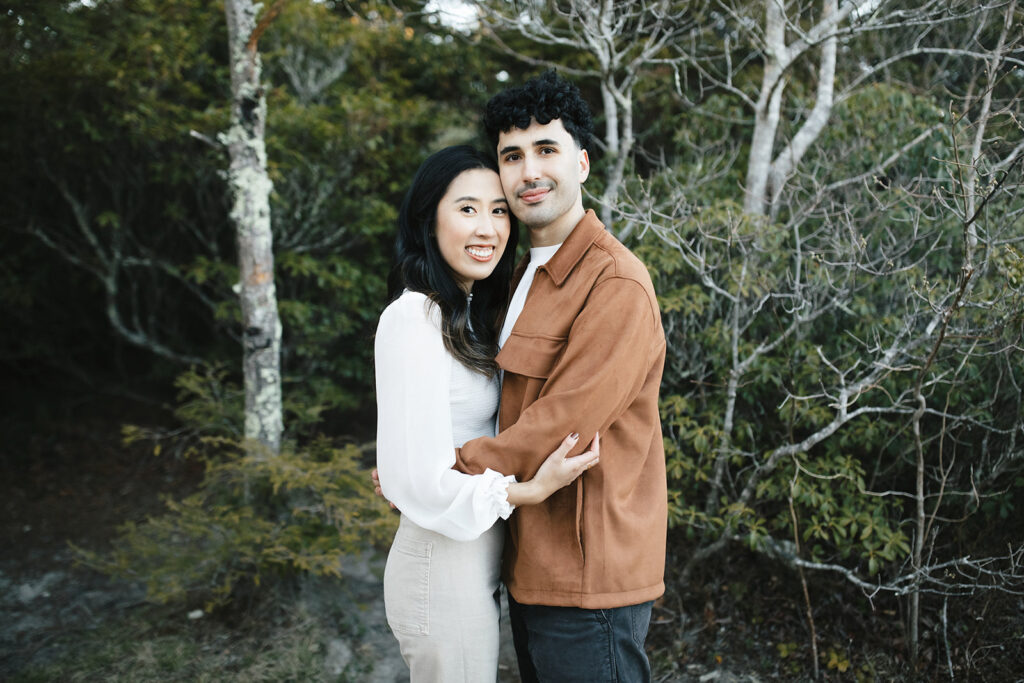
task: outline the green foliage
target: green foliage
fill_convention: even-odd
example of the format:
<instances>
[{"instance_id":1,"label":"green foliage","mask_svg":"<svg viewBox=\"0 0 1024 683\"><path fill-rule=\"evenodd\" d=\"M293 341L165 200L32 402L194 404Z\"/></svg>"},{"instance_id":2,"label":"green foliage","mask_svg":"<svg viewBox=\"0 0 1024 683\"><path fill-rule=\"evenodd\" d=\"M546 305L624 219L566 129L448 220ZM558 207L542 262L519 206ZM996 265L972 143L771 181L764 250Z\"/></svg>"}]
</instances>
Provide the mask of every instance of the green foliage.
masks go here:
<instances>
[{"instance_id":1,"label":"green foliage","mask_svg":"<svg viewBox=\"0 0 1024 683\"><path fill-rule=\"evenodd\" d=\"M932 100L889 83L861 89L839 108L807 165L820 170L792 180L807 195L828 182L863 174L899 144L940 126L904 154L883 180L869 178L835 190L833 214L763 221L746 218L736 201L735 177L727 174L702 184L699 176L714 162L717 137L729 128L729 117L711 118L708 133L681 127L677 164L631 186L630 193L665 211L661 229L646 233L634 247L654 277L669 345L661 403L669 479L669 518L698 546L724 537L744 540L754 549L790 543L807 559L851 566L869 576L896 571L911 553L915 441L907 420L912 409L886 411L912 391L920 368L930 362L925 378L926 400L937 412L971 416L954 422L927 415L922 419L928 491L927 514L959 520L955 544L982 542L970 533L1010 514L1021 498L1009 465L1014 446L1004 438L1016 429L1024 364L1013 350L1021 335L1020 257L1015 248L1000 245L972 284L977 303L955 311L955 331L928 362L932 339L923 333L951 298L961 274L962 218L942 206L956 205L957 186L949 171L955 157L951 144L969 139ZM879 412L845 422L835 433L768 466L775 453L827 427L836 416L834 379L841 370L851 377L870 349L883 348L909 331L929 341L915 347L857 399L855 406L878 405ZM1012 191L990 202L993 234L1010 235L999 217L1019 213L1019 200ZM917 185L936 176L943 186L924 199ZM706 111L728 112L725 97L706 101ZM796 300L805 312L823 311L802 320ZM983 490L980 505L970 497Z\"/></svg>"},{"instance_id":2,"label":"green foliage","mask_svg":"<svg viewBox=\"0 0 1024 683\"><path fill-rule=\"evenodd\" d=\"M229 244L219 234L224 208L218 154L188 137L190 130L215 130L226 123L225 110L210 104L221 100L226 72L213 56L223 45L222 10L208 3L137 0L97 3L95 8L72 9L63 1L42 0L9 5L0 19L0 40L5 46L0 78L0 112L13 134L0 135L0 149L10 169L0 178L0 190L8 199L3 218L6 246L0 267L5 283L23 296L3 300L11 324L0 337L0 347L27 360L47 363L73 349L68 360L75 367L110 367L125 359L104 328L108 305L119 312L129 325L162 342L173 339L179 353L193 353L198 345L215 348L210 330L217 329L206 304L214 294L210 288L189 283L181 274L197 256L215 257ZM166 366L149 362L140 372L166 377Z\"/></svg>"},{"instance_id":3,"label":"green foliage","mask_svg":"<svg viewBox=\"0 0 1024 683\"><path fill-rule=\"evenodd\" d=\"M300 448L289 442L278 455L266 453L241 438L242 392L227 380L227 371L218 367L191 368L176 379L178 405L174 413L183 426L166 434L132 425L124 428L125 443L153 441L155 456L165 451L204 461L206 468L199 490L181 500L166 499L166 514L123 525L110 553L76 550L79 561L110 575L144 582L151 601L201 603L209 610L228 601L241 590L258 590L263 578L296 575L341 576L345 557L391 541L396 521L384 499L375 496L361 450L352 444L339 447L326 437L315 437ZM316 410L302 403L288 412L291 419L302 421L297 409ZM318 414L306 419L316 423Z\"/></svg>"},{"instance_id":4,"label":"green foliage","mask_svg":"<svg viewBox=\"0 0 1024 683\"><path fill-rule=\"evenodd\" d=\"M272 204L280 310L284 331L283 367L294 415L310 416L357 409L372 399L372 332L386 297L385 280L389 271L397 210L407 185L421 160L442 145L477 141L477 112L482 106L494 77L484 57L466 53L462 45L440 39L419 12L407 15L388 4L370 2L355 5L353 15L320 3L293 3L281 14L262 42L266 77L274 86L268 96L268 155L275 187ZM288 429L295 437L310 433L304 424L290 419Z\"/></svg>"},{"instance_id":5,"label":"green foliage","mask_svg":"<svg viewBox=\"0 0 1024 683\"><path fill-rule=\"evenodd\" d=\"M476 140L476 116L498 72L483 54L469 53L416 11L407 15L386 3L290 3L263 36L260 45L268 91L268 159L275 190L272 199L277 289L284 329L282 358L287 444L281 456L266 460L244 453L237 367L237 269L221 171L227 162L214 141L226 124L228 97L223 7L217 3L119 0L71 10L63 0L20 3L0 18L0 38L6 48L1 107L9 122L38 134L2 138L2 150L18 171L4 176L4 193L13 200L5 220L41 230L46 242L29 231L4 235L3 304L12 314L2 339L6 356L48 356L87 338L102 356L121 336L104 325L104 310L114 310L149 337L206 362L186 371L145 359L142 372L159 381L175 382L177 427L169 431L126 425L125 441L152 441L154 453L205 459L208 472L198 492L182 501L169 501L166 515L124 528L115 550L108 556L82 555L97 568L147 581L153 599L219 602L267 574L337 572L339 555L381 538L391 529L353 447L335 448L323 432L325 417L364 438L368 429L347 417L372 401L372 329L383 305L397 205L418 163L438 146Z\"/></svg>"},{"instance_id":6,"label":"green foliage","mask_svg":"<svg viewBox=\"0 0 1024 683\"><path fill-rule=\"evenodd\" d=\"M221 459L207 459L206 475L199 491L179 501L166 500L167 512L139 523L125 523L110 553L99 553L76 549L79 561L110 575L145 582L149 599L163 603L172 601L202 604L207 611L229 600L239 589L258 589L263 578L300 574L341 576L345 555L363 551L369 545L386 543L394 533L394 521L384 501L374 495L368 472L360 464L360 451L354 446L335 448L326 440L315 441L300 452L285 451L275 457L245 451L233 440L203 437L203 446L222 452Z\"/></svg>"},{"instance_id":7,"label":"green foliage","mask_svg":"<svg viewBox=\"0 0 1024 683\"><path fill-rule=\"evenodd\" d=\"M839 103L834 114L834 123L824 132L818 155L826 156L831 163L820 165L824 175L817 180L825 183L858 175L869 170L894 151L894 141L912 141L931 128L937 127L929 137L900 156L899 162L887 170L887 183L899 185L918 177L934 177L943 175L942 159L947 158L949 114L933 98L915 94L908 89L887 83L877 83L856 91L851 97Z\"/></svg>"},{"instance_id":8,"label":"green foliage","mask_svg":"<svg viewBox=\"0 0 1024 683\"><path fill-rule=\"evenodd\" d=\"M910 541L907 534L899 525L901 510L884 498L867 495L863 466L857 458L847 455L818 458L811 464L804 455L793 459L794 468L780 467L780 478L790 476L788 495L800 525L800 540L810 557L819 561L828 559L833 548L844 560L854 554L866 560L869 574L874 575L882 567L907 557L910 552ZM763 481L758 487L758 498L786 498L787 492L773 489L774 480ZM783 530L791 527L790 510L780 512L773 528ZM811 471L810 467L829 474L824 475Z\"/></svg>"},{"instance_id":9,"label":"green foliage","mask_svg":"<svg viewBox=\"0 0 1024 683\"><path fill-rule=\"evenodd\" d=\"M0 18L0 36L6 67L0 73L0 111L13 130L35 132L0 137L0 149L11 166L0 187L10 201L1 220L17 229L1 231L0 290L7 325L0 337L3 356L64 363L67 348L76 350L68 360L87 375L99 364L134 379L141 377L169 384L182 367L151 361L149 340L160 342L176 353L233 368L238 356L237 266L222 171L228 161L215 140L226 127L229 95L223 5L195 1L117 0L71 10L63 0L16 3ZM372 331L384 302L398 205L417 165L441 145L478 140L476 113L497 84L491 54L467 49L419 12L402 12L390 4L293 2L274 20L260 41L268 101L268 163L274 186L272 205L277 293L284 325L282 364L292 419L285 424L290 438L310 438L323 418L336 420L372 401ZM112 309L128 327L145 335L140 356L124 354L125 338L106 319Z\"/></svg>"},{"instance_id":10,"label":"green foliage","mask_svg":"<svg viewBox=\"0 0 1024 683\"><path fill-rule=\"evenodd\" d=\"M199 490L150 520L126 526L111 554L81 554L92 566L148 582L152 599L217 604L269 577L300 572L333 575L341 554L387 535L391 521L372 494L357 450L321 433L345 430L365 438L370 427L350 417L372 405L372 332L384 299L397 206L418 163L441 145L480 140L477 114L505 71L515 83L550 62L584 70L595 60L558 44L532 45L513 32L501 37L528 60L511 60L488 34L453 34L413 2L289 2L260 40L268 102L268 140L278 301L284 326L283 361L287 444L277 459L247 454L241 437L235 254L216 139L227 120L226 40L222 4L187 0L109 0L75 8L64 0L12 2L0 19L0 113L12 133L0 137L8 170L0 180L6 202L0 239L0 355L11 367L26 361L90 371L99 366L176 389L175 430L125 427L125 440L153 442L154 454L204 459L207 474ZM661 234L639 227L632 245L650 269L660 300L668 344L661 405L668 470L670 522L700 548L727 537L758 549L786 548L882 580L906 569L915 527L914 493L919 446L925 467L930 547L937 557L999 553L1020 537L1024 490L1019 447L1024 379L1024 257L1021 250L1019 164L995 173L987 164L1021 144L1019 104L990 122L979 166L983 193L1006 181L975 219L982 243L964 303L950 309L944 339L934 351L937 315L950 307L963 275L963 175L977 110L948 101L989 87L977 64L950 54L899 60L855 88L860 65L888 58L894 46L874 33L844 35L837 68L837 98L827 126L800 164L773 221L745 217L741 202L752 116L735 91L755 92L761 76L757 47L746 41L743 6L723 26L740 28L740 40L675 47L694 51L710 74L735 65L729 89L715 88L693 65L652 64L639 73L633 100L637 150L623 205L663 222ZM792 139L816 98L816 70L800 59L789 69L778 143ZM136 329L202 361L191 370L129 353L108 319L110 309ZM889 368L848 404L879 409L848 421L811 446L795 447L835 419L840 380L881 364ZM998 104L1019 102L1019 69L994 81ZM839 672L851 657L838 646L823 651L822 664ZM909 336L919 340L897 358L880 359L879 350ZM578 80L604 126L596 78ZM928 410L915 426L910 396L919 382ZM716 24L712 9L692 8L687 19L699 28ZM587 194L599 195L603 160L597 149ZM975 42L984 50L999 34L995 13ZM950 20L929 30L955 38L965 23ZM568 32L565 15L553 18L552 30ZM789 644L778 653L800 668Z\"/></svg>"}]
</instances>

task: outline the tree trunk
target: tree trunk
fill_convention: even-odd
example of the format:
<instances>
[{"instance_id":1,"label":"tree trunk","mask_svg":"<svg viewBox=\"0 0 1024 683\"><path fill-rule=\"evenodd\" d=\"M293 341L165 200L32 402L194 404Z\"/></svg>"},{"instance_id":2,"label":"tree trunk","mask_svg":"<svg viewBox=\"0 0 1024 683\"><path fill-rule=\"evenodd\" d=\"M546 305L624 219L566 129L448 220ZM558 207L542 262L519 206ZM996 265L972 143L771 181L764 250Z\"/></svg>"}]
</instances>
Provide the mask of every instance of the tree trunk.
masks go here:
<instances>
[{"instance_id":1,"label":"tree trunk","mask_svg":"<svg viewBox=\"0 0 1024 683\"><path fill-rule=\"evenodd\" d=\"M605 114L605 154L610 159L607 174L611 175L613 168L617 166L619 157L619 133L618 108L608 82L612 77L606 75L601 83L602 102ZM612 183L611 178L606 178L606 189L602 198L602 204L599 217L606 226L611 226L612 212L609 200L614 199L610 187Z\"/></svg>"},{"instance_id":2,"label":"tree trunk","mask_svg":"<svg viewBox=\"0 0 1024 683\"><path fill-rule=\"evenodd\" d=\"M786 182L795 170L813 142L817 139L825 128L831 115L834 98L834 86L838 38L833 31L822 43L815 104L805 121L791 141L780 153L772 164L769 174L769 191L771 199L771 215L774 220L779 208L779 200ZM838 11L837 0L824 0L823 5L822 24L830 21Z\"/></svg>"},{"instance_id":3,"label":"tree trunk","mask_svg":"<svg viewBox=\"0 0 1024 683\"><path fill-rule=\"evenodd\" d=\"M280 365L281 326L278 314L275 289L269 200L272 184L267 173L265 144L266 100L260 83L261 63L257 48L258 37L275 11L271 9L261 24L257 24L258 5L246 0L224 0L228 29L232 97L231 126L222 139L229 151L230 163L228 179L233 198L230 215L236 229L240 275L238 290L242 311L245 402L245 438L251 442L250 449L278 453L282 431L282 411Z\"/></svg>"},{"instance_id":4,"label":"tree trunk","mask_svg":"<svg viewBox=\"0 0 1024 683\"><path fill-rule=\"evenodd\" d=\"M606 121L605 153L608 157L600 218L606 226L612 226L615 213L614 209L625 177L625 170L631 156L634 143L632 101L632 85L628 85L626 89L620 89L612 74L607 74L602 81L601 87ZM624 239L626 235L620 233L619 238Z\"/></svg>"},{"instance_id":5,"label":"tree trunk","mask_svg":"<svg viewBox=\"0 0 1024 683\"><path fill-rule=\"evenodd\" d=\"M786 40L787 26L797 25L786 17L784 5L778 0L765 0L765 18L763 38L763 71L761 87L755 107L755 123L747 172L744 211L750 215L776 215L780 196L787 180L794 172L804 155L826 127L833 107L837 43L836 31L839 24L847 19L858 3L850 0L840 6L837 0L823 0L820 20L798 39L787 45ZM820 45L821 50L815 105L790 143L772 160L780 119L782 96L786 83L785 74L790 65L813 47Z\"/></svg>"},{"instance_id":6,"label":"tree trunk","mask_svg":"<svg viewBox=\"0 0 1024 683\"><path fill-rule=\"evenodd\" d=\"M784 87L783 72L788 62L787 49L785 43L785 18L778 3L768 0L766 4L762 84L756 106L754 131L752 137L746 180L744 212L751 215L766 215L767 193L775 140L780 118L782 96Z\"/></svg>"}]
</instances>

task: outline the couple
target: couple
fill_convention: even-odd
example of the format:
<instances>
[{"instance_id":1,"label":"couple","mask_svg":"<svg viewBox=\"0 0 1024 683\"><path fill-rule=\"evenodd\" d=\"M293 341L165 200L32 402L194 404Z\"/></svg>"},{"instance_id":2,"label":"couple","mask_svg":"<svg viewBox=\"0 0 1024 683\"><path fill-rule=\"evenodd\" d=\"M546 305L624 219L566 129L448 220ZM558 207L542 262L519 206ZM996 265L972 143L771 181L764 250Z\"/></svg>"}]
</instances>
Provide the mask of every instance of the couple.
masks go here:
<instances>
[{"instance_id":1,"label":"couple","mask_svg":"<svg viewBox=\"0 0 1024 683\"><path fill-rule=\"evenodd\" d=\"M491 98L483 120L498 163L469 147L446 148L427 159L418 170L400 211L393 299L381 316L375 342L378 419L377 464L380 490L403 513L384 573L385 610L414 682L495 681L498 661L498 580L504 580L522 681L649 681L651 672L644 648L653 600L663 593L667 512L665 463L657 400L666 346L656 299L647 269L582 204L582 185L589 173L590 112L575 86L550 72ZM530 253L512 272L519 219L529 229Z\"/></svg>"}]
</instances>

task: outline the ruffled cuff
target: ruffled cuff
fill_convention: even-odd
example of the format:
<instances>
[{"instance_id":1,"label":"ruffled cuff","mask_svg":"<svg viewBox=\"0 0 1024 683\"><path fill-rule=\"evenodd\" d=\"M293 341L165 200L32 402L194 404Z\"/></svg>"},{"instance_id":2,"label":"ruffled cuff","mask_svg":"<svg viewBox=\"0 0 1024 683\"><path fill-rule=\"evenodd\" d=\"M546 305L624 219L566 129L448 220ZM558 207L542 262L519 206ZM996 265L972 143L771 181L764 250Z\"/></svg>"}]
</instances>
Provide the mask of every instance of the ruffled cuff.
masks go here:
<instances>
[{"instance_id":1,"label":"ruffled cuff","mask_svg":"<svg viewBox=\"0 0 1024 683\"><path fill-rule=\"evenodd\" d=\"M507 519L516 507L508 502L508 490L509 484L517 481L515 475L508 475L504 476L497 472L488 468L484 471L484 476L491 477L483 493L486 499L490 502L500 518Z\"/></svg>"}]
</instances>

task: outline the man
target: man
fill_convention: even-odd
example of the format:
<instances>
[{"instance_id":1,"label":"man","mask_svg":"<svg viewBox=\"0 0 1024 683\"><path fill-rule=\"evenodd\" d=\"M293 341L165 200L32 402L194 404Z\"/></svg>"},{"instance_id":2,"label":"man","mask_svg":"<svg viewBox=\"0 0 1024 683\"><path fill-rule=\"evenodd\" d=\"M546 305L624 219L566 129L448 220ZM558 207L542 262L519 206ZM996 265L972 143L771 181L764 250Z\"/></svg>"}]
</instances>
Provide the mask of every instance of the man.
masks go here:
<instances>
[{"instance_id":1,"label":"man","mask_svg":"<svg viewBox=\"0 0 1024 683\"><path fill-rule=\"evenodd\" d=\"M643 681L651 678L644 646L653 600L663 594L667 513L666 474L657 396L664 364L665 340L654 290L647 269L582 204L582 187L591 169L587 149L592 129L591 113L576 87L551 72L497 95L487 105L484 124L497 152L501 182L513 213L528 230L532 250L516 271L513 297L501 335L497 360L503 374L498 436L470 441L458 450L456 468L473 475L490 469L531 479L552 446L570 432L580 432L578 452L599 432L601 444L601 463L541 504L521 508L510 518L502 574L510 595L510 613L522 681Z\"/></svg>"}]
</instances>

